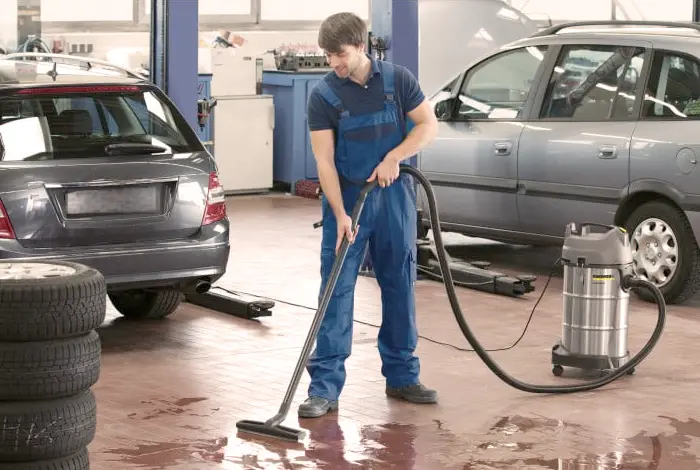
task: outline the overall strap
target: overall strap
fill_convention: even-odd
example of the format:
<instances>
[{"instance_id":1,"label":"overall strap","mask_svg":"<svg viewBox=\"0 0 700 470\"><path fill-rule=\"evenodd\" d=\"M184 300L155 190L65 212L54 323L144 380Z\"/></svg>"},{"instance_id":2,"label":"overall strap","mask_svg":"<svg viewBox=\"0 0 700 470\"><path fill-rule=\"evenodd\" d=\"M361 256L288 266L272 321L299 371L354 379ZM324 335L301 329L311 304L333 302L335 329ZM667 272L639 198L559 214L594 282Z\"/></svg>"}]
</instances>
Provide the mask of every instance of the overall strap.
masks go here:
<instances>
[{"instance_id":1,"label":"overall strap","mask_svg":"<svg viewBox=\"0 0 700 470\"><path fill-rule=\"evenodd\" d=\"M383 83L384 92L386 101L391 102L395 102L395 78L394 67L390 64L380 61L379 62Z\"/></svg>"},{"instance_id":2,"label":"overall strap","mask_svg":"<svg viewBox=\"0 0 700 470\"><path fill-rule=\"evenodd\" d=\"M342 102L337 95L331 88L328 84L325 79L321 79L317 84L318 91L324 99L326 101L339 111L342 117L348 116L349 112L345 109Z\"/></svg>"}]
</instances>

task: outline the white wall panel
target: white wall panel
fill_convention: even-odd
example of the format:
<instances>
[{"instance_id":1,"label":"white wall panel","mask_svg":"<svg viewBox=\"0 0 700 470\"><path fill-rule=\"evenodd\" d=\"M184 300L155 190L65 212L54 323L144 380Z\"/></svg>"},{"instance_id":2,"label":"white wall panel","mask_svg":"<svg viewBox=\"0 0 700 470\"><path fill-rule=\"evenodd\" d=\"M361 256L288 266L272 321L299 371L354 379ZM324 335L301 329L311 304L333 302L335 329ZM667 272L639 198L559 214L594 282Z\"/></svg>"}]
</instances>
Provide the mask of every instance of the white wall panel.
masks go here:
<instances>
[{"instance_id":1,"label":"white wall panel","mask_svg":"<svg viewBox=\"0 0 700 470\"><path fill-rule=\"evenodd\" d=\"M584 2L572 0L505 0L512 6L538 19L548 17L554 21L571 20L608 20L613 18L613 5L615 5L615 19L670 21L692 21L693 0L585 0Z\"/></svg>"},{"instance_id":2,"label":"white wall panel","mask_svg":"<svg viewBox=\"0 0 700 470\"><path fill-rule=\"evenodd\" d=\"M199 15L247 15L251 14L251 0L198 0ZM151 0L146 0L144 10L146 15L150 15L151 7Z\"/></svg>"},{"instance_id":3,"label":"white wall panel","mask_svg":"<svg viewBox=\"0 0 700 470\"><path fill-rule=\"evenodd\" d=\"M616 0L616 19L621 20L645 20L668 21L692 21L693 5L691 0Z\"/></svg>"},{"instance_id":4,"label":"white wall panel","mask_svg":"<svg viewBox=\"0 0 700 470\"><path fill-rule=\"evenodd\" d=\"M14 1L0 0L0 47L13 51L17 46L17 32L18 28L17 19L17 3Z\"/></svg>"},{"instance_id":5,"label":"white wall panel","mask_svg":"<svg viewBox=\"0 0 700 470\"><path fill-rule=\"evenodd\" d=\"M329 15L342 11L350 11L365 19L369 18L369 0L298 0L294 1L288 0L261 0L261 20L268 21L323 20Z\"/></svg>"},{"instance_id":6,"label":"white wall panel","mask_svg":"<svg viewBox=\"0 0 700 470\"><path fill-rule=\"evenodd\" d=\"M41 22L71 22L94 21L108 22L117 21L133 21L134 17L134 4L133 0L41 0ZM0 4L8 1L6 0L0 0Z\"/></svg>"}]
</instances>

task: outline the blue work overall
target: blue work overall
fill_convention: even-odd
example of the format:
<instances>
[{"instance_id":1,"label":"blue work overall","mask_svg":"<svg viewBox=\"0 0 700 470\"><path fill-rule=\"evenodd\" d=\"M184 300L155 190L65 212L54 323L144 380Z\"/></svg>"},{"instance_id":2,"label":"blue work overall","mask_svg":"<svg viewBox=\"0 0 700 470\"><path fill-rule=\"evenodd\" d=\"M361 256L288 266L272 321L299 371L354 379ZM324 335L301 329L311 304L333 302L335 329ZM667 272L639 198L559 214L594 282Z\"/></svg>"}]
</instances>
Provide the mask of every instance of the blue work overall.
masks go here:
<instances>
[{"instance_id":1,"label":"blue work overall","mask_svg":"<svg viewBox=\"0 0 700 470\"><path fill-rule=\"evenodd\" d=\"M351 245L320 328L316 346L306 367L311 377L308 395L324 398L333 401L338 400L346 380L345 360L351 355L353 325L354 293L356 282L367 244L381 293L382 307L382 322L378 337L378 347L382 363L382 372L388 386L397 388L417 384L419 380L419 359L413 355L418 340L415 321L416 219L415 192L410 176L403 174L387 188L378 187L369 194L359 221L359 228L355 242ZM399 109L395 97L394 70L391 64L379 62L385 97L383 109L377 112L359 115L351 115L323 78L318 85L321 96L339 111L340 115L336 136L335 163L339 176L343 201L347 215L351 214L360 192L366 181L388 152L400 144L406 136L406 126L399 117ZM322 201L321 295L330 276L335 258L337 227L335 216L325 196Z\"/></svg>"}]
</instances>

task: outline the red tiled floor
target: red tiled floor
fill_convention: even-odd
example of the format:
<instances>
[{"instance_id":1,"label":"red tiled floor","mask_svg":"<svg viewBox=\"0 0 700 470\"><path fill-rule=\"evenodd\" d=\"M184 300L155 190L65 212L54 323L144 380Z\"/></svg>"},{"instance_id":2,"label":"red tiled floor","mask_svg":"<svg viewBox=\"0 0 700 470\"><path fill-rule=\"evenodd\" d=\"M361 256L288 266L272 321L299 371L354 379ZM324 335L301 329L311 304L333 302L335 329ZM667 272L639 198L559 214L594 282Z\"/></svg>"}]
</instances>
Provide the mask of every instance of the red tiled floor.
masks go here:
<instances>
[{"instance_id":1,"label":"red tiled floor","mask_svg":"<svg viewBox=\"0 0 700 470\"><path fill-rule=\"evenodd\" d=\"M353 354L348 363L349 375L339 412L317 420L298 420L295 407L304 399L308 380L305 374L285 425L309 430L308 442L297 444L236 434L235 422L241 419L265 420L277 412L314 311L278 302L272 316L249 322L184 303L176 314L162 322L127 323L112 312L100 332L103 343L103 365L101 379L95 388L99 409L99 433L90 448L92 469L298 469L302 468L439 469L697 469L700 446L700 427L697 398L700 316L695 306L671 307L664 338L634 375L594 392L554 396L526 394L509 387L492 374L476 355L421 339L419 349L424 383L440 390L439 406L417 406L385 398L375 338L380 317L379 292L374 279L361 277L357 289L357 320ZM219 286L314 307L318 290L318 246L320 231L311 228L318 216L318 202L283 195L229 198L233 247L228 274ZM552 377L549 351L560 335L561 281L555 276L522 342L512 351L493 353L493 357L511 374L531 383L568 383L576 380ZM468 321L487 348L508 347L519 335L546 279L536 280L537 291L518 299L460 289L459 296ZM417 297L420 335L461 347L468 347L454 320L442 285L420 280ZM469 248L471 258L489 258L506 271L525 271L527 265L539 273L557 256L556 250L517 250L507 247ZM630 345L634 352L646 341L656 320L653 307L635 301L631 310Z\"/></svg>"}]
</instances>

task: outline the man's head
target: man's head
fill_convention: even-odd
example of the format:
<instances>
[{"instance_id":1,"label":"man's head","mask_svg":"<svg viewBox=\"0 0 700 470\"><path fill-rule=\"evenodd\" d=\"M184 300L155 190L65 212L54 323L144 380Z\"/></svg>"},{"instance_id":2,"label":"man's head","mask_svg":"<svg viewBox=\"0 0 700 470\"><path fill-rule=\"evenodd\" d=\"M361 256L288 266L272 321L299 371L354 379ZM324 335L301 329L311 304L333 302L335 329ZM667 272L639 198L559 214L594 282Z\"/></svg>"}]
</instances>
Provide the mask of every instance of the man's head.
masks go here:
<instances>
[{"instance_id":1,"label":"man's head","mask_svg":"<svg viewBox=\"0 0 700 470\"><path fill-rule=\"evenodd\" d=\"M320 28L318 39L319 47L324 50L330 65L339 77L346 78L353 74L363 62L365 57L365 44L367 37L367 28L365 22L355 14L347 12L342 12L330 16L324 20Z\"/></svg>"}]
</instances>

